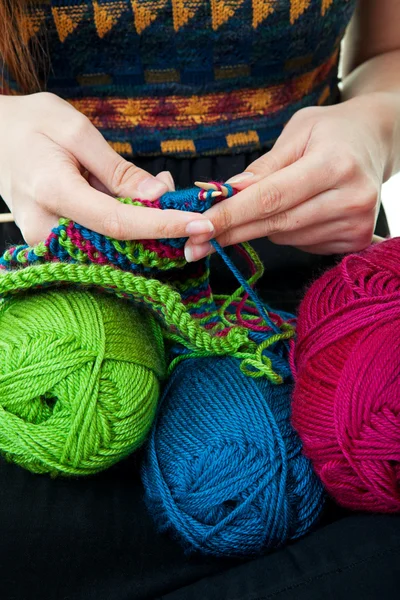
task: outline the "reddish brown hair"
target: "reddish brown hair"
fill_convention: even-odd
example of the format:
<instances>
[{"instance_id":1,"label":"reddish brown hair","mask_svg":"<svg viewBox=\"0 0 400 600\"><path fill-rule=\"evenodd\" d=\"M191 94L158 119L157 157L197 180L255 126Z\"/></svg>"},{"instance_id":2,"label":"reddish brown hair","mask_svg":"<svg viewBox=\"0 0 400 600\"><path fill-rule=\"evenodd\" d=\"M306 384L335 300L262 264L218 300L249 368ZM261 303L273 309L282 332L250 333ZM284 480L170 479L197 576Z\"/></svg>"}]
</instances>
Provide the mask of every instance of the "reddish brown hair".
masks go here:
<instances>
[{"instance_id":1,"label":"reddish brown hair","mask_svg":"<svg viewBox=\"0 0 400 600\"><path fill-rule=\"evenodd\" d=\"M40 90L40 86L35 65L35 59L36 49L31 46L29 42L29 33L26 18L26 9L32 0L0 0L0 57L2 61L7 67L19 86L22 92L27 93Z\"/></svg>"}]
</instances>

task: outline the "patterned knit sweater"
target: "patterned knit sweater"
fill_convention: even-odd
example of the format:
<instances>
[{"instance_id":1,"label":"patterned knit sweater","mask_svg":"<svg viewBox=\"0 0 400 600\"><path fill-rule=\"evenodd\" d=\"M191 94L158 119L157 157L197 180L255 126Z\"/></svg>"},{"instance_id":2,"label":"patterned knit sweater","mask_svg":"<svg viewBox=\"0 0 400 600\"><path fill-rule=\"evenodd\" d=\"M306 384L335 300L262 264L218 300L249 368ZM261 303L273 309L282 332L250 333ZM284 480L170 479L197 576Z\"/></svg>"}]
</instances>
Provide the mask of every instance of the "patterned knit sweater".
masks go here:
<instances>
[{"instance_id":1,"label":"patterned knit sweater","mask_svg":"<svg viewBox=\"0 0 400 600\"><path fill-rule=\"evenodd\" d=\"M337 67L340 42L353 12L356 0L39 0L26 16L26 30L30 37L38 36L48 50L51 66L46 77L45 88L68 100L80 111L89 117L116 150L126 156L162 154L180 156L207 155L238 152L271 146L292 114L304 106L333 103L338 100ZM19 92L11 80L3 82L3 93Z\"/></svg>"}]
</instances>

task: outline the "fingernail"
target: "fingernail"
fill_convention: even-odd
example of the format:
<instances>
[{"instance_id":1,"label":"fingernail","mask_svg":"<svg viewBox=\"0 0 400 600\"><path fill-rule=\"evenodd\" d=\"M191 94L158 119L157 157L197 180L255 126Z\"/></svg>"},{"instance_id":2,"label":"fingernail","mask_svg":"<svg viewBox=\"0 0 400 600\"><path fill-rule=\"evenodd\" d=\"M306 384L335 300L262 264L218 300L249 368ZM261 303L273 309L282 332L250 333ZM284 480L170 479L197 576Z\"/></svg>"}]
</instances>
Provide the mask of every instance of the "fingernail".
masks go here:
<instances>
[{"instance_id":1,"label":"fingernail","mask_svg":"<svg viewBox=\"0 0 400 600\"><path fill-rule=\"evenodd\" d=\"M186 227L186 233L189 235L210 233L214 231L214 227L211 221L207 219L201 220L195 220L190 222Z\"/></svg>"},{"instance_id":2,"label":"fingernail","mask_svg":"<svg viewBox=\"0 0 400 600\"><path fill-rule=\"evenodd\" d=\"M185 258L187 262L193 262L204 258L209 255L212 250L212 245L208 242L196 245L185 244L184 252Z\"/></svg>"},{"instance_id":3,"label":"fingernail","mask_svg":"<svg viewBox=\"0 0 400 600\"><path fill-rule=\"evenodd\" d=\"M225 182L231 184L239 183L252 177L254 177L254 173L247 171L244 172L239 174L232 177Z\"/></svg>"},{"instance_id":4,"label":"fingernail","mask_svg":"<svg viewBox=\"0 0 400 600\"><path fill-rule=\"evenodd\" d=\"M189 263L194 261L192 249L192 247L188 245L187 244L184 248L184 255L187 262Z\"/></svg>"},{"instance_id":5,"label":"fingernail","mask_svg":"<svg viewBox=\"0 0 400 600\"><path fill-rule=\"evenodd\" d=\"M164 183L160 181L153 177L148 177L141 181L137 188L139 194L143 200L148 200L157 199L161 196L168 191L168 186Z\"/></svg>"}]
</instances>

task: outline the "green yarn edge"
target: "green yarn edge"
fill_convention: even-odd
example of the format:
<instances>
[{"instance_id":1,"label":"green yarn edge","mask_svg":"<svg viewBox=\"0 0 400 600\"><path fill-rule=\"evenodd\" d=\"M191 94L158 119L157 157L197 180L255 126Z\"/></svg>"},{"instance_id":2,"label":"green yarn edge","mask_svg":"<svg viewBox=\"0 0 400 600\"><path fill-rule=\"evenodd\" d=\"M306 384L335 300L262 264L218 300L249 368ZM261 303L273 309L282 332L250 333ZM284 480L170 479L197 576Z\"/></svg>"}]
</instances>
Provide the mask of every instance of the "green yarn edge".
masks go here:
<instances>
[{"instance_id":1,"label":"green yarn edge","mask_svg":"<svg viewBox=\"0 0 400 600\"><path fill-rule=\"evenodd\" d=\"M232 327L225 337L216 336L217 325L214 332L206 329L190 313L188 309L182 302L180 294L168 285L157 280L119 270L109 265L85 264L47 263L39 265L34 265L12 271L0 271L0 297L6 298L19 293L36 289L45 289L54 285L71 285L85 289L94 288L134 302L139 307L146 306L157 319L161 322L164 338L173 342L182 344L190 353L178 357L169 364L169 374L180 361L186 358L220 356L232 356L241 360L241 369L247 375L253 377L265 376L274 384L281 384L284 380L273 370L271 362L262 352L262 348L249 338L248 329L225 320L225 324ZM293 338L293 328L288 326L268 344ZM226 301L236 297L238 290Z\"/></svg>"},{"instance_id":2,"label":"green yarn edge","mask_svg":"<svg viewBox=\"0 0 400 600\"><path fill-rule=\"evenodd\" d=\"M26 267L22 269L0 273L0 296L5 297L26 291L56 284L68 284L85 288L92 287L99 288L118 297L135 301L141 306L145 305L154 313L159 316L154 309L154 303L158 306L163 317L162 322L164 329L177 334L180 340L188 349L206 351L213 355L232 354L242 348L253 344L248 337L246 328L235 325L225 338L215 337L200 325L190 314L188 310L182 302L180 295L168 285L156 280L118 270L107 265L90 265L55 263L47 263L42 265Z\"/></svg>"}]
</instances>

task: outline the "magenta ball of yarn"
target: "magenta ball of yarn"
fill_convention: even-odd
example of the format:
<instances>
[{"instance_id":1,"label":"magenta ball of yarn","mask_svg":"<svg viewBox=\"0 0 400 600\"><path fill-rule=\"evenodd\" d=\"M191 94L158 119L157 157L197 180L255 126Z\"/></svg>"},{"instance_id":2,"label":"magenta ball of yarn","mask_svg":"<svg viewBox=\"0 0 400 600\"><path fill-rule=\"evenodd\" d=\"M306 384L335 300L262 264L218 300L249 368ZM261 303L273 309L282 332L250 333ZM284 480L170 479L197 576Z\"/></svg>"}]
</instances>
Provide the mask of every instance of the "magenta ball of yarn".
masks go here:
<instances>
[{"instance_id":1,"label":"magenta ball of yarn","mask_svg":"<svg viewBox=\"0 0 400 600\"><path fill-rule=\"evenodd\" d=\"M339 265L326 273L312 285L305 297L299 311L296 348L292 357L296 374L292 416L294 425L301 437L306 455L312 460L315 469L329 493L340 504L351 509L382 512L400 512L400 237L372 246L364 252L346 257Z\"/></svg>"}]
</instances>

